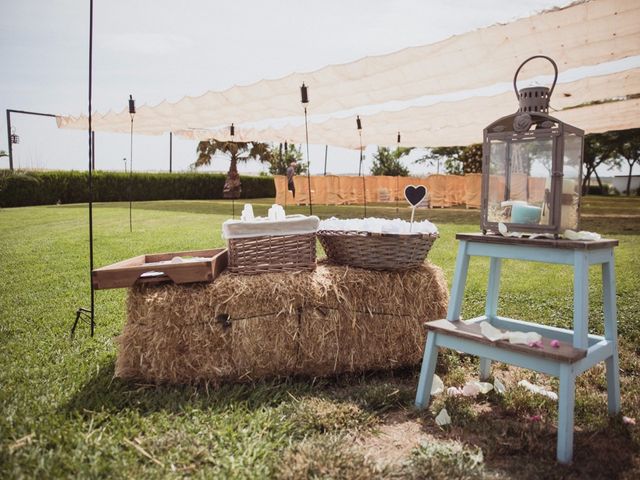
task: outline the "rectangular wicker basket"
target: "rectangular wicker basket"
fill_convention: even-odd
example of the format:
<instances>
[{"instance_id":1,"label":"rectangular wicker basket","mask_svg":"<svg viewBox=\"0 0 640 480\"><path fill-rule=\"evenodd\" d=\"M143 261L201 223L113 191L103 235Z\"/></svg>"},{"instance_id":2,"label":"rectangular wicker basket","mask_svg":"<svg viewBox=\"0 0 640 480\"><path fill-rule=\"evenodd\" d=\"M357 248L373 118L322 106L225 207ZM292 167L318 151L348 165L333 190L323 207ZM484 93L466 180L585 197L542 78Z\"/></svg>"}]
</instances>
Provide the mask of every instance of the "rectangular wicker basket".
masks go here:
<instances>
[{"instance_id":1,"label":"rectangular wicker basket","mask_svg":"<svg viewBox=\"0 0 640 480\"><path fill-rule=\"evenodd\" d=\"M229 261L228 270L234 273L249 274L259 274L263 273L308 270L314 270L316 266L316 232L303 234L258 236L245 238L228 238Z\"/></svg>"},{"instance_id":2,"label":"rectangular wicker basket","mask_svg":"<svg viewBox=\"0 0 640 480\"><path fill-rule=\"evenodd\" d=\"M409 234L397 234L385 233L375 234L370 232L346 230L322 230L317 232L318 238L329 260L334 263L367 269L392 271L405 270L418 267L423 264L427 255L438 235L421 233Z\"/></svg>"}]
</instances>

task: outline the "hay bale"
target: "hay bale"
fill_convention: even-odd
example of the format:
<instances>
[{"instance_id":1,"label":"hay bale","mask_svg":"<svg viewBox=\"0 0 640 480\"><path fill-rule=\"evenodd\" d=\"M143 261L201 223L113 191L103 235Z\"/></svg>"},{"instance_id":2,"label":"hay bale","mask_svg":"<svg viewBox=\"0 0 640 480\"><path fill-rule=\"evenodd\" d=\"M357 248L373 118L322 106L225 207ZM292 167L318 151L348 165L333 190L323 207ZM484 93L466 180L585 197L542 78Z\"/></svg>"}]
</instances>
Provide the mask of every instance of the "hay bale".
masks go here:
<instances>
[{"instance_id":1,"label":"hay bale","mask_svg":"<svg viewBox=\"0 0 640 480\"><path fill-rule=\"evenodd\" d=\"M278 273L251 276L223 273L214 283L185 285L138 286L130 290L127 307L127 323L117 340L118 348L116 375L122 378L174 383L235 381L296 374L323 376L342 372L392 368L416 364L420 361L425 338L423 322L445 317L448 298L446 283L440 268L428 263L419 268L403 272L380 272L321 263L314 272Z\"/></svg>"}]
</instances>

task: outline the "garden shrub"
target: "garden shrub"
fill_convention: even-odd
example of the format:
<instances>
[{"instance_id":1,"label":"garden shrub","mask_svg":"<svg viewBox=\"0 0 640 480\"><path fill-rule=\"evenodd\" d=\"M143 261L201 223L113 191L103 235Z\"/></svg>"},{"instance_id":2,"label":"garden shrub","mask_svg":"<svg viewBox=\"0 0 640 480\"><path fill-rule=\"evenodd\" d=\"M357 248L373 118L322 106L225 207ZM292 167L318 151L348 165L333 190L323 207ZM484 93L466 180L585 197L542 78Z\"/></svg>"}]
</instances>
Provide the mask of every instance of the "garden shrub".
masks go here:
<instances>
[{"instance_id":1,"label":"garden shrub","mask_svg":"<svg viewBox=\"0 0 640 480\"><path fill-rule=\"evenodd\" d=\"M586 192L587 195L608 195L610 192L610 185L606 184L603 184L601 188L599 185L591 185L587 187Z\"/></svg>"},{"instance_id":2,"label":"garden shrub","mask_svg":"<svg viewBox=\"0 0 640 480\"><path fill-rule=\"evenodd\" d=\"M225 178L225 174L197 173L139 173L109 172L98 171L93 174L94 202L113 202L129 200L129 191L133 201L169 200L221 199ZM11 207L35 205L81 203L87 202L89 197L87 172L71 171L18 171L0 170L0 207ZM262 198L275 196L275 187L272 177L264 177L242 176L242 198Z\"/></svg>"}]
</instances>

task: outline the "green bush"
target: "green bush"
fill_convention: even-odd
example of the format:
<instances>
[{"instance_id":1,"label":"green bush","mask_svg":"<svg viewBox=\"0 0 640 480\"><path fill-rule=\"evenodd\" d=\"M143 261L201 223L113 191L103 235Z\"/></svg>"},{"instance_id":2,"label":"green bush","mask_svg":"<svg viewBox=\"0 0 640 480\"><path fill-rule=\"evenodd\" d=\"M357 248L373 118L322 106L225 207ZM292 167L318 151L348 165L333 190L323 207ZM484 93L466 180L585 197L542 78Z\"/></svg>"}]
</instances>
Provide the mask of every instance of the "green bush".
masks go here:
<instances>
[{"instance_id":1,"label":"green bush","mask_svg":"<svg viewBox=\"0 0 640 480\"><path fill-rule=\"evenodd\" d=\"M586 190L586 194L589 195L606 195L610 194L610 190L611 186L608 184L603 184L601 188L599 185L589 185Z\"/></svg>"},{"instance_id":2,"label":"green bush","mask_svg":"<svg viewBox=\"0 0 640 480\"><path fill-rule=\"evenodd\" d=\"M128 200L130 191L132 200L141 201L183 199L221 199L225 178L225 174L191 173L135 173L131 176L123 172L98 172L93 175L94 202L115 202ZM45 172L0 170L0 207L12 207L61 203L66 204L87 202L89 197L88 180L88 173L75 171L49 171ZM275 196L275 187L272 177L242 177L242 198L262 198Z\"/></svg>"}]
</instances>

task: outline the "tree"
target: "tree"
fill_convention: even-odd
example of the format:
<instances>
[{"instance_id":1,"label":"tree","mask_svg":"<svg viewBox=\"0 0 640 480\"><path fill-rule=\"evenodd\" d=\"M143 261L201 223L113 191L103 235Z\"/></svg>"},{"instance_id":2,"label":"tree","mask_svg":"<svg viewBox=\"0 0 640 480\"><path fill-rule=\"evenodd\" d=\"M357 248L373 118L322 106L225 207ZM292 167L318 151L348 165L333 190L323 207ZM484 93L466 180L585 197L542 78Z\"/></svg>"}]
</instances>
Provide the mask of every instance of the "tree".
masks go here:
<instances>
[{"instance_id":1,"label":"tree","mask_svg":"<svg viewBox=\"0 0 640 480\"><path fill-rule=\"evenodd\" d=\"M222 141L213 139L199 142L197 149L198 157L193 165L194 169L204 165L209 165L213 156L219 153L230 157L230 164L229 168L223 189L223 198L239 198L241 191L241 183L239 174L237 170L237 163L240 161L245 162L251 159L255 159L264 162L270 162L271 158L271 152L268 144L257 142L244 142Z\"/></svg>"},{"instance_id":2,"label":"tree","mask_svg":"<svg viewBox=\"0 0 640 480\"><path fill-rule=\"evenodd\" d=\"M296 161L297 163L295 174L300 175L306 173L307 165L301 164L302 156L302 151L291 143L284 151L281 144L277 147L279 148L271 147L271 157L269 171L272 175L286 175L286 171L289 165L292 161Z\"/></svg>"},{"instance_id":3,"label":"tree","mask_svg":"<svg viewBox=\"0 0 640 480\"><path fill-rule=\"evenodd\" d=\"M591 176L594 175L602 192L602 183L597 173L597 168L602 165L611 166L619 166L619 161L612 157L611 150L611 140L608 133L590 134L585 136L584 144L583 165L583 174L582 191L586 193L591 180Z\"/></svg>"},{"instance_id":4,"label":"tree","mask_svg":"<svg viewBox=\"0 0 640 480\"><path fill-rule=\"evenodd\" d=\"M433 165L437 162L444 161L445 171L450 174L462 175L469 173L482 173L482 144L473 144L468 146L439 147L433 148L424 156L416 161L416 163L429 163Z\"/></svg>"},{"instance_id":5,"label":"tree","mask_svg":"<svg viewBox=\"0 0 640 480\"><path fill-rule=\"evenodd\" d=\"M4 150L0 150L0 157L6 157L4 156L8 157L8 155Z\"/></svg>"},{"instance_id":6,"label":"tree","mask_svg":"<svg viewBox=\"0 0 640 480\"><path fill-rule=\"evenodd\" d=\"M375 176L385 175L392 176L409 176L409 171L407 167L403 166L400 160L411 152L413 148L398 147L394 151L386 147L378 147L378 149L374 156L373 164L371 170L371 174Z\"/></svg>"},{"instance_id":7,"label":"tree","mask_svg":"<svg viewBox=\"0 0 640 480\"><path fill-rule=\"evenodd\" d=\"M640 128L620 131L608 132L608 141L605 145L606 155L618 161L625 160L629 166L626 191L627 195L631 195L631 183L633 166L640 160Z\"/></svg>"}]
</instances>

